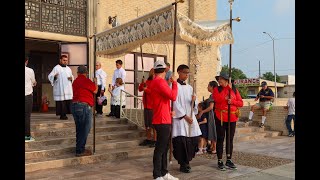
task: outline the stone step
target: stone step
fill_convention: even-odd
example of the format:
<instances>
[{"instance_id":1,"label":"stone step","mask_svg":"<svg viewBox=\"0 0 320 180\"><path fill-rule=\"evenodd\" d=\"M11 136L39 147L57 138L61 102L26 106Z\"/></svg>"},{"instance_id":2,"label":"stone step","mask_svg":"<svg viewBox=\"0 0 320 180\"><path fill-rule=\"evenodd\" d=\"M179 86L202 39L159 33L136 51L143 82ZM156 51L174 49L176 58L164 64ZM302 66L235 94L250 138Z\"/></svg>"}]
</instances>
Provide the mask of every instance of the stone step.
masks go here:
<instances>
[{"instance_id":1,"label":"stone step","mask_svg":"<svg viewBox=\"0 0 320 180\"><path fill-rule=\"evenodd\" d=\"M25 142L25 149L28 150L34 148L43 148L44 146L57 145L74 145L76 140L75 135L71 136L61 137L60 138L54 137L40 137L38 138L34 141L29 142ZM143 136L145 136L145 131L139 130L126 130L128 131L124 131L104 132L100 132L95 134L96 142L101 141L130 138L139 138ZM88 141L92 140L93 136L92 131L88 136Z\"/></svg>"},{"instance_id":2,"label":"stone step","mask_svg":"<svg viewBox=\"0 0 320 180\"><path fill-rule=\"evenodd\" d=\"M30 149L26 150L25 155L25 160L37 159L41 159L46 158L68 154L72 153L75 154L75 144L73 145L68 145L60 146L56 145L48 146L41 148ZM134 147L138 146L140 142L142 142L144 138L138 138L134 139L130 138L132 139L123 139L111 140L100 142L96 142L96 146L95 149L96 153L103 152L106 150L112 149L127 148ZM87 142L86 147L87 148L93 149L93 145L91 140L91 142Z\"/></svg>"},{"instance_id":3,"label":"stone step","mask_svg":"<svg viewBox=\"0 0 320 180\"><path fill-rule=\"evenodd\" d=\"M103 161L110 161L121 160L136 157L145 156L149 156L153 154L154 148L144 147L136 147L134 148L126 148L107 150L103 152L97 152L93 155L89 156L77 157L75 157L74 153L65 154L63 155L49 158L33 160L26 160L25 167L25 172L33 172L39 170L43 170L68 166L74 166L82 164L97 163Z\"/></svg>"},{"instance_id":4,"label":"stone step","mask_svg":"<svg viewBox=\"0 0 320 180\"><path fill-rule=\"evenodd\" d=\"M250 133L247 133L235 135L234 140L236 142L242 142L244 141L261 139L266 138L264 137L268 134L265 132L254 132Z\"/></svg>"},{"instance_id":5,"label":"stone step","mask_svg":"<svg viewBox=\"0 0 320 180\"><path fill-rule=\"evenodd\" d=\"M75 136L76 130L76 128L74 127L70 127L68 128L54 128L38 130L31 132L31 135L37 139L40 137L47 137L45 138L52 137L58 137L69 136L71 135ZM96 133L103 132L119 131L126 130L133 130L137 129L137 126L133 124L106 124L108 125L104 125L96 126ZM93 126L90 131L91 132L93 132Z\"/></svg>"},{"instance_id":6,"label":"stone step","mask_svg":"<svg viewBox=\"0 0 320 180\"><path fill-rule=\"evenodd\" d=\"M75 123L73 119L71 120L42 120L34 121L32 118L31 125L31 131L43 130L46 129L55 129L60 128L58 129L64 128L68 128L75 127ZM105 118L99 118L101 119L96 118L96 126L101 126L109 124L124 124L128 123L128 120L126 119L119 119L107 117Z\"/></svg>"},{"instance_id":7,"label":"stone step","mask_svg":"<svg viewBox=\"0 0 320 180\"><path fill-rule=\"evenodd\" d=\"M263 132L264 130L263 128L248 126L250 127L237 127L236 129L236 133L244 133L259 132Z\"/></svg>"}]
</instances>

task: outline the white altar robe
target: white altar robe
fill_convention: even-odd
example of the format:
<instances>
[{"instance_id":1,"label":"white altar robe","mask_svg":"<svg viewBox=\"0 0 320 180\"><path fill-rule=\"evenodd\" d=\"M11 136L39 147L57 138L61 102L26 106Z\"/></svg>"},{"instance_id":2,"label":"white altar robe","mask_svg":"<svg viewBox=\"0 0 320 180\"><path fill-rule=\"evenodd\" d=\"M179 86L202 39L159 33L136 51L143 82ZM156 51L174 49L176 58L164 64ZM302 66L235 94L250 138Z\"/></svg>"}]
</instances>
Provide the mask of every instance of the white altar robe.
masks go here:
<instances>
[{"instance_id":1,"label":"white altar robe","mask_svg":"<svg viewBox=\"0 0 320 180\"><path fill-rule=\"evenodd\" d=\"M195 105L193 114L192 119L193 117L193 122L191 125L191 132L189 135L189 128L190 124L183 118L181 119L179 118L185 116L183 115L191 116L191 104L193 89L189 84L185 85L182 85L178 83L178 92L176 101L173 102L173 109L175 112L175 116L173 117L172 128L172 138L179 136L192 137L200 136L202 134L195 115L198 113L198 102L196 98L195 103Z\"/></svg>"},{"instance_id":2,"label":"white altar robe","mask_svg":"<svg viewBox=\"0 0 320 180\"><path fill-rule=\"evenodd\" d=\"M73 96L72 82L73 82L74 78L74 77L71 70L68 66L64 67L63 67L58 64L58 65L55 66L48 76L48 78L50 82L53 87L53 96L55 101L61 101L68 100L72 100ZM56 74L58 73L57 79L55 81L54 79L54 75ZM71 81L67 78L71 76L72 77L72 81Z\"/></svg>"}]
</instances>

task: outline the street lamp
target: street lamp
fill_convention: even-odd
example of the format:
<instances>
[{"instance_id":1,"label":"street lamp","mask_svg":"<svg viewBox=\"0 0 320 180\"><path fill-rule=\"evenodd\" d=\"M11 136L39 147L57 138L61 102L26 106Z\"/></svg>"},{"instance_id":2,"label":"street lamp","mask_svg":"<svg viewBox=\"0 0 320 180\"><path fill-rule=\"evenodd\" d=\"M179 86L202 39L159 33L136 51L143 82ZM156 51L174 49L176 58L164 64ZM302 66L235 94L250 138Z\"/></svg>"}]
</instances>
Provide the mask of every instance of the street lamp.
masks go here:
<instances>
[{"instance_id":1,"label":"street lamp","mask_svg":"<svg viewBox=\"0 0 320 180\"><path fill-rule=\"evenodd\" d=\"M265 34L266 34L272 39L273 43L273 52L274 66L274 79L275 93L275 98L277 98L277 90L276 79L276 75L275 60L275 53L274 44L274 40L275 40L273 36L272 36L268 33L266 32L262 32Z\"/></svg>"}]
</instances>

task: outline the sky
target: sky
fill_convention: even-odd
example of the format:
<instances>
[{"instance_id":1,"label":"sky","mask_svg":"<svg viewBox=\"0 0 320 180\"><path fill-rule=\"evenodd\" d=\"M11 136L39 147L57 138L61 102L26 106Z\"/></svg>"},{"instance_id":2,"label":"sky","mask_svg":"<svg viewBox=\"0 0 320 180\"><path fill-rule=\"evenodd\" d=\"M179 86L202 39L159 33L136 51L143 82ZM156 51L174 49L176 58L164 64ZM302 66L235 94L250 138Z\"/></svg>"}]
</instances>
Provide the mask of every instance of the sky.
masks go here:
<instances>
[{"instance_id":1,"label":"sky","mask_svg":"<svg viewBox=\"0 0 320 180\"><path fill-rule=\"evenodd\" d=\"M232 18L241 17L241 22L232 21L232 31L234 38L234 44L232 44L232 67L238 68L244 72L248 78L255 78L259 76L259 60L260 62L260 71L261 77L265 72L270 72L274 73L274 61L275 63L275 70L277 75L295 75L295 0L234 0L232 7ZM217 19L220 20L230 19L230 3L226 0L217 0ZM229 45L225 45L221 47L222 65L229 65ZM274 39L275 62L273 56L273 40L267 35L262 32L268 32Z\"/></svg>"}]
</instances>

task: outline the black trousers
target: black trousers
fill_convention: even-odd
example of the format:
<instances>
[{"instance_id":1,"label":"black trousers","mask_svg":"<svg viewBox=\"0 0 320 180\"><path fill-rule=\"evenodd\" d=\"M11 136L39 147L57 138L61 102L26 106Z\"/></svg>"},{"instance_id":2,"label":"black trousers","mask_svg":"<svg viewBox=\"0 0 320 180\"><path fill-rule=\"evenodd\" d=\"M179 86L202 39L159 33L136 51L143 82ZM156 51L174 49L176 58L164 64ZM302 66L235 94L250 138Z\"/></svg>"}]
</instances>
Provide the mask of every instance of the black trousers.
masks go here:
<instances>
[{"instance_id":1,"label":"black trousers","mask_svg":"<svg viewBox=\"0 0 320 180\"><path fill-rule=\"evenodd\" d=\"M65 100L61 101L56 101L56 115L60 115L62 117L67 115L65 114L71 114L71 108L72 100Z\"/></svg>"},{"instance_id":2,"label":"black trousers","mask_svg":"<svg viewBox=\"0 0 320 180\"><path fill-rule=\"evenodd\" d=\"M117 118L120 118L120 112L121 114L120 109L120 105L111 105L111 112L109 112ZM125 105L123 105L122 108L125 108Z\"/></svg>"},{"instance_id":3,"label":"black trousers","mask_svg":"<svg viewBox=\"0 0 320 180\"><path fill-rule=\"evenodd\" d=\"M103 86L99 85L98 87L98 91L96 95L95 94L96 102L96 110L97 114L103 114L102 108L103 110L103 105L99 105L97 99L97 97L103 96L104 94L104 93L101 95L100 96L101 92L101 87Z\"/></svg>"},{"instance_id":4,"label":"black trousers","mask_svg":"<svg viewBox=\"0 0 320 180\"><path fill-rule=\"evenodd\" d=\"M161 177L167 174L168 173L167 166L168 161L167 158L170 140L171 124L154 124L154 127L156 131L157 135L156 145L155 146L153 158L153 175L154 179Z\"/></svg>"},{"instance_id":5,"label":"black trousers","mask_svg":"<svg viewBox=\"0 0 320 180\"><path fill-rule=\"evenodd\" d=\"M26 96L25 97L25 136L30 136L30 121L32 109L33 103L33 95L31 94Z\"/></svg>"},{"instance_id":6,"label":"black trousers","mask_svg":"<svg viewBox=\"0 0 320 180\"><path fill-rule=\"evenodd\" d=\"M185 167L189 166L189 163L195 156L198 146L199 137L191 137L179 136L172 139L173 149L173 155L176 160L177 160L181 167Z\"/></svg>"},{"instance_id":7,"label":"black trousers","mask_svg":"<svg viewBox=\"0 0 320 180\"><path fill-rule=\"evenodd\" d=\"M222 159L223 154L223 150L224 140L226 140L226 154L230 154L229 158L227 155L227 159L231 159L232 158L233 146L233 141L236 128L236 122L230 122L230 145L228 142L229 135L228 134L228 122L223 122L223 124L221 127L221 122L215 115L215 120L217 135L217 140L216 147L217 155L218 159ZM230 146L230 150L229 148Z\"/></svg>"}]
</instances>

